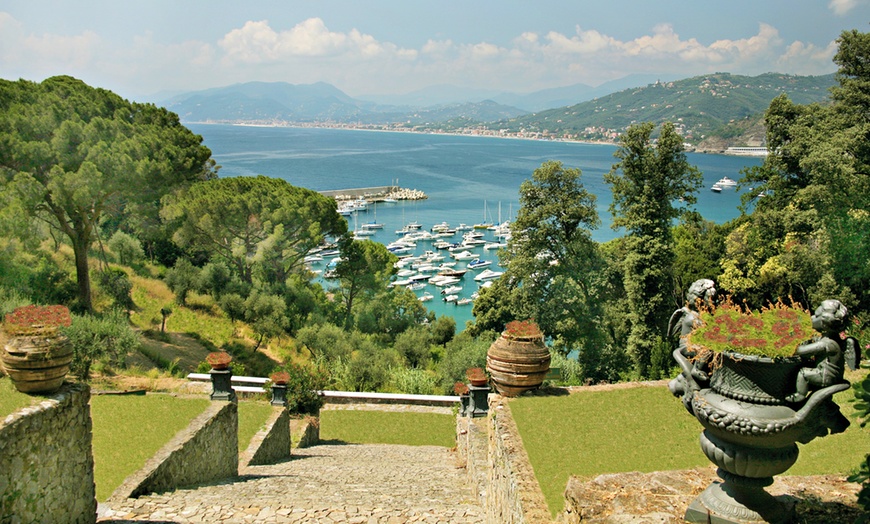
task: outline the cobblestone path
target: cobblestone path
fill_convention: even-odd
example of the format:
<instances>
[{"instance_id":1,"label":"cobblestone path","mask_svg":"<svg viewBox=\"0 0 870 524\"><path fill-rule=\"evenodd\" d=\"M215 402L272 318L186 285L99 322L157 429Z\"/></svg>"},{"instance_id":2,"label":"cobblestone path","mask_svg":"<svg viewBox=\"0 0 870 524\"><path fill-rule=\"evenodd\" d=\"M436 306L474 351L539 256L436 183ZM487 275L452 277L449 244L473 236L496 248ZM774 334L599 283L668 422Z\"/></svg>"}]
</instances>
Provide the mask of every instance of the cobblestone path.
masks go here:
<instances>
[{"instance_id":1,"label":"cobblestone path","mask_svg":"<svg viewBox=\"0 0 870 524\"><path fill-rule=\"evenodd\" d=\"M302 449L294 449L291 460L270 466L253 466L240 471L240 478L220 484L127 500L123 506L101 509L99 523L147 522L314 523L480 523L484 521L484 510L477 505L466 479L465 470L457 467L455 454L444 447L424 446L326 444Z\"/></svg>"}]
</instances>

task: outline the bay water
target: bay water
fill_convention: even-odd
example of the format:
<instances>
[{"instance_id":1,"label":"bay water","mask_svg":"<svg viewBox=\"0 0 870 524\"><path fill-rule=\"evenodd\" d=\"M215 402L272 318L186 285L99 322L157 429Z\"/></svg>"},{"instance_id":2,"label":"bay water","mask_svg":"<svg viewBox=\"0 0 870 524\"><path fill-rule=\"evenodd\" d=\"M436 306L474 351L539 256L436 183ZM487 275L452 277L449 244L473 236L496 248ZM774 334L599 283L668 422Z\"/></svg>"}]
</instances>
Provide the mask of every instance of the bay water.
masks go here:
<instances>
[{"instance_id":1,"label":"bay water","mask_svg":"<svg viewBox=\"0 0 870 524\"><path fill-rule=\"evenodd\" d=\"M622 235L610 228L611 216L608 208L612 200L610 187L602 179L615 162L613 145L554 141L508 139L459 135L383 132L322 128L266 127L202 124L186 124L190 129L201 136L220 166L219 177L264 175L285 180L293 185L321 191L396 185L425 192L428 199L368 206L368 211L348 217L350 230L372 220L385 225L370 239L387 244L399 238L396 232L409 222L417 222L426 230L445 221L451 226L511 220L519 208L519 187L544 161L559 160L566 167L580 169L583 186L597 197L597 209L602 225L591 234L594 240L604 242ZM719 192L710 191L711 186L721 178L739 179L741 169L762 164L760 158L688 153L688 160L704 174L704 181L695 209L708 220L721 223L739 216L740 194L731 186ZM424 289L435 297L424 304L436 314L454 316L459 331L472 317L472 306L443 302L440 288L429 285ZM470 297L479 287L472 277L480 271L469 271L460 282L459 298ZM473 250L481 259L493 261L491 269L500 271L496 251L479 248ZM418 253L432 249L431 243L418 242ZM495 241L492 232L486 232L485 240ZM447 241L461 241L461 232ZM335 285L334 281L322 281L326 287Z\"/></svg>"}]
</instances>

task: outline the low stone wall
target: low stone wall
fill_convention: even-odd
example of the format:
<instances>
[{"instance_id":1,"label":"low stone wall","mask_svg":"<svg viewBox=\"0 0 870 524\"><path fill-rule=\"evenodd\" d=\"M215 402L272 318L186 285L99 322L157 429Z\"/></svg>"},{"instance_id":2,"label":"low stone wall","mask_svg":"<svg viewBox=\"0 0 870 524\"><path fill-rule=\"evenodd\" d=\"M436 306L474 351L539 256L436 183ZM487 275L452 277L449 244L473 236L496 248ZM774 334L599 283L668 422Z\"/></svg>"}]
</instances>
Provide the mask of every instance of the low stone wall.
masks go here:
<instances>
[{"instance_id":1,"label":"low stone wall","mask_svg":"<svg viewBox=\"0 0 870 524\"><path fill-rule=\"evenodd\" d=\"M457 461L465 467L468 479L477 503L481 507L485 507L487 500L488 470L489 466L488 453L488 421L484 418L473 418L459 416L457 420Z\"/></svg>"},{"instance_id":2,"label":"low stone wall","mask_svg":"<svg viewBox=\"0 0 870 524\"><path fill-rule=\"evenodd\" d=\"M92 523L96 521L97 506L93 473L92 428L89 406L90 391L87 385L65 384L60 390L37 405L20 410L6 417L0 424L0 522L13 522Z\"/></svg>"},{"instance_id":3,"label":"low stone wall","mask_svg":"<svg viewBox=\"0 0 870 524\"><path fill-rule=\"evenodd\" d=\"M146 462L142 469L130 476L110 497L110 501L119 499L136 498L144 494L164 492L187 486L234 477L238 475L239 456L238 449L238 407L236 402L216 401Z\"/></svg>"},{"instance_id":4,"label":"low stone wall","mask_svg":"<svg viewBox=\"0 0 870 524\"><path fill-rule=\"evenodd\" d=\"M300 448L305 448L317 445L320 441L319 434L319 418L312 416L306 416L301 419L293 421L291 427L300 427L299 432L301 436L299 441L295 447Z\"/></svg>"},{"instance_id":5,"label":"low stone wall","mask_svg":"<svg viewBox=\"0 0 870 524\"><path fill-rule=\"evenodd\" d=\"M550 523L552 519L509 409L509 404L500 395L489 395L489 415L485 418L472 419L460 416L457 423L457 449L459 460L466 468L470 484L476 487L476 495L481 506L485 508L487 522L494 524L529 524Z\"/></svg>"},{"instance_id":6,"label":"low stone wall","mask_svg":"<svg viewBox=\"0 0 870 524\"><path fill-rule=\"evenodd\" d=\"M272 464L291 458L291 440L289 411L283 407L275 407L269 419L262 429L253 437L250 444L240 458L239 468L244 468L248 466Z\"/></svg>"}]
</instances>

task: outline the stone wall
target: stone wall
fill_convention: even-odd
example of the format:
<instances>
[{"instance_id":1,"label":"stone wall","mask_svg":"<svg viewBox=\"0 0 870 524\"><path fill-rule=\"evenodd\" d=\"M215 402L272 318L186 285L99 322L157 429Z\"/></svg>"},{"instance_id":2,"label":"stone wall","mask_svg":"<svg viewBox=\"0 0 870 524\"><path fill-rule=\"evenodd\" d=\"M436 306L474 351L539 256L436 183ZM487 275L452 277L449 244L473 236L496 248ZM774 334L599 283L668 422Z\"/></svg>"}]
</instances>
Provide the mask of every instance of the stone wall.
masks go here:
<instances>
[{"instance_id":1,"label":"stone wall","mask_svg":"<svg viewBox=\"0 0 870 524\"><path fill-rule=\"evenodd\" d=\"M290 413L285 407L274 407L273 412L265 425L252 439L250 444L240 458L240 469L248 466L272 464L289 459L291 455Z\"/></svg>"},{"instance_id":2,"label":"stone wall","mask_svg":"<svg viewBox=\"0 0 870 524\"><path fill-rule=\"evenodd\" d=\"M238 407L236 402L214 401L208 408L146 462L142 469L130 476L111 496L110 500L133 498L149 493L160 493L182 487L235 477L238 475L239 456L238 449Z\"/></svg>"},{"instance_id":3,"label":"stone wall","mask_svg":"<svg viewBox=\"0 0 870 524\"><path fill-rule=\"evenodd\" d=\"M13 522L94 523L96 519L97 508L93 470L91 417L89 407L90 391L87 385L65 384L58 392L47 397L37 405L20 410L0 421L0 521Z\"/></svg>"},{"instance_id":4,"label":"stone wall","mask_svg":"<svg viewBox=\"0 0 870 524\"><path fill-rule=\"evenodd\" d=\"M460 463L465 465L470 484L475 487L479 504L485 509L488 523L499 524L535 524L551 522L550 513L524 448L518 431L511 415L508 403L499 395L490 395L489 413L486 418L472 419L460 416L457 423L457 450Z\"/></svg>"},{"instance_id":5,"label":"stone wall","mask_svg":"<svg viewBox=\"0 0 870 524\"><path fill-rule=\"evenodd\" d=\"M303 418L294 420L291 424L298 424L299 429L300 439L296 446L298 448L304 448L314 446L320 442L319 433L319 418L312 416L304 416Z\"/></svg>"}]
</instances>

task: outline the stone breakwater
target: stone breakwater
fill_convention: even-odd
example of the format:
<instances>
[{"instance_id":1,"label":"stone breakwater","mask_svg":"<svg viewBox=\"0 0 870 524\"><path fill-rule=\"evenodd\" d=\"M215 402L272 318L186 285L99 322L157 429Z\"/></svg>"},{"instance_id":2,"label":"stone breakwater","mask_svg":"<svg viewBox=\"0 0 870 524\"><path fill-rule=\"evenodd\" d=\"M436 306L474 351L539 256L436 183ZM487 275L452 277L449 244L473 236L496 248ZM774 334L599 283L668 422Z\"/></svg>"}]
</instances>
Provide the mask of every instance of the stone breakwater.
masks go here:
<instances>
[{"instance_id":1,"label":"stone breakwater","mask_svg":"<svg viewBox=\"0 0 870 524\"><path fill-rule=\"evenodd\" d=\"M118 523L155 520L170 522L345 523L483 523L485 512L475 501L465 477L465 470L458 467L456 454L446 448L431 446L328 444L295 450L290 460L269 466L252 466L242 469L238 478L220 484L191 489L181 489L169 494L146 496L102 509L100 522Z\"/></svg>"}]
</instances>

